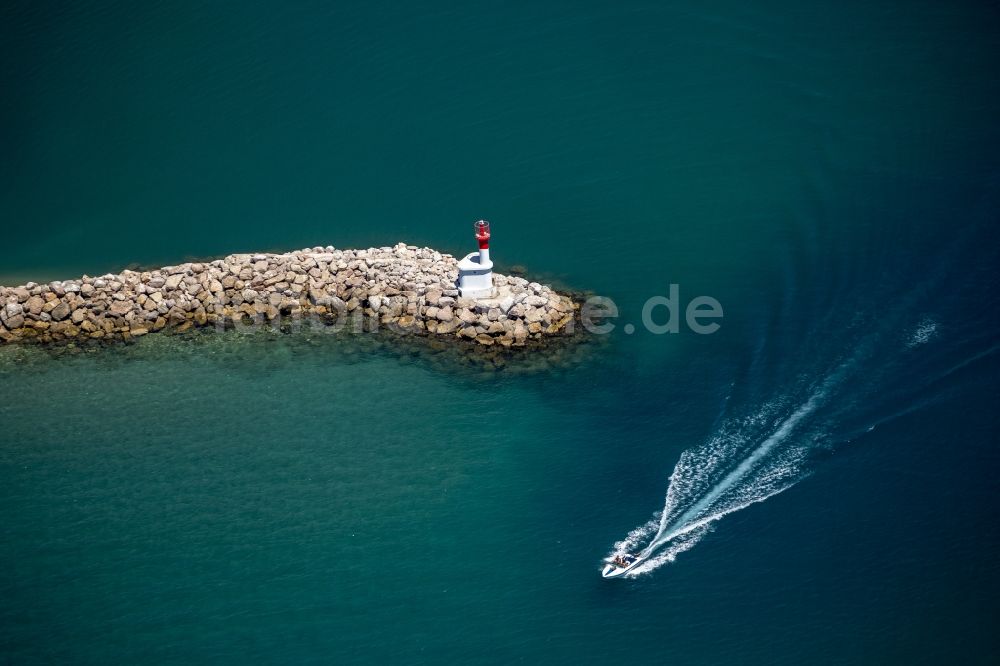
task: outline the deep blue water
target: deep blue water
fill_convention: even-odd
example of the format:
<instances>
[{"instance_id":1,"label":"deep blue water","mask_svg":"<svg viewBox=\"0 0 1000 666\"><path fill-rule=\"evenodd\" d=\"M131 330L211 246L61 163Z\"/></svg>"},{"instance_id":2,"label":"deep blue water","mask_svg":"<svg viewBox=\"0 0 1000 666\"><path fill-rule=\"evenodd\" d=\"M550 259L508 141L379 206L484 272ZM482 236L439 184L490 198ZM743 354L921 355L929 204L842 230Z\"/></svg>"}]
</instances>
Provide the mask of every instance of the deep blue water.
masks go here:
<instances>
[{"instance_id":1,"label":"deep blue water","mask_svg":"<svg viewBox=\"0 0 1000 666\"><path fill-rule=\"evenodd\" d=\"M238 3L14 3L0 8L0 158L1 284L14 284L241 251L413 243L457 253L471 250L470 221L484 216L494 223L493 259L550 281L607 295L621 307L614 333L573 364L539 369L522 363L492 375L430 356L336 336L228 335L142 339L140 344L80 355L0 348L0 662L38 662L635 663L993 663L998 650L997 346L1000 341L995 233L1000 207L1000 13L986 3L535 3L420 6ZM663 508L669 486L683 524L710 521L656 551L676 558L626 581L601 580L601 558ZM680 286L682 306L699 294L717 298L726 312L717 333L652 335L639 324L644 301Z\"/></svg>"}]
</instances>

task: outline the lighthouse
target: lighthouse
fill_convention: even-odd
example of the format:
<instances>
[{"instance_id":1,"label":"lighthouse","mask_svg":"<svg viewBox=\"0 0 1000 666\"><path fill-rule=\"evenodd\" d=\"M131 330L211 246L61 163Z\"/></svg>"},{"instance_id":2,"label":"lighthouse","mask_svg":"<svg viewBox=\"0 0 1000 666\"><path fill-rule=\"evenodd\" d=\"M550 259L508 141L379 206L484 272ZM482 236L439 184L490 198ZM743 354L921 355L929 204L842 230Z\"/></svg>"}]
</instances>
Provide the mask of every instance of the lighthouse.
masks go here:
<instances>
[{"instance_id":1,"label":"lighthouse","mask_svg":"<svg viewBox=\"0 0 1000 666\"><path fill-rule=\"evenodd\" d=\"M488 298L493 295L492 264L489 254L490 224L485 220L480 220L474 223L475 237L478 243L479 250L469 254L458 262L458 286L461 297L469 298Z\"/></svg>"}]
</instances>

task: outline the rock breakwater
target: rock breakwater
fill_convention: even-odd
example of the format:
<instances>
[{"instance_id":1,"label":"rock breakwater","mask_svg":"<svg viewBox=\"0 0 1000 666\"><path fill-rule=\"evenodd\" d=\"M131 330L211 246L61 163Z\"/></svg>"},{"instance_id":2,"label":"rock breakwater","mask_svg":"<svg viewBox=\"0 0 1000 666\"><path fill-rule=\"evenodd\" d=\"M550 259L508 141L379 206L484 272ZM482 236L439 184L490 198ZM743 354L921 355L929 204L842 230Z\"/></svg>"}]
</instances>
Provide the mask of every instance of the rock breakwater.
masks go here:
<instances>
[{"instance_id":1,"label":"rock breakwater","mask_svg":"<svg viewBox=\"0 0 1000 666\"><path fill-rule=\"evenodd\" d=\"M347 250L319 247L281 254L235 254L214 261L186 263L147 271L125 270L118 274L0 288L0 343L128 340L151 333L211 326L222 328L315 320L329 326L352 323L356 330L388 329L441 339L463 340L482 346L518 348L571 332L579 306L570 296L524 278L494 274L495 294L489 299L463 299L457 294L457 259L449 254L399 243L393 247Z\"/></svg>"}]
</instances>

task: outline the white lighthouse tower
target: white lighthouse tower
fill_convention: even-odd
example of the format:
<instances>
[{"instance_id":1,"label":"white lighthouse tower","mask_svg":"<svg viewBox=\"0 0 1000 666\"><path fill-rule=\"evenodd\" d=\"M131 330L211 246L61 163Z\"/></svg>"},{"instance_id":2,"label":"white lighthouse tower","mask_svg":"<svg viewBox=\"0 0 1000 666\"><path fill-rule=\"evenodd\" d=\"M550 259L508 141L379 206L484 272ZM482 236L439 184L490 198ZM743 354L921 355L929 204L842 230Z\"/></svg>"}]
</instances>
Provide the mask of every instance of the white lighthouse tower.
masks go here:
<instances>
[{"instance_id":1,"label":"white lighthouse tower","mask_svg":"<svg viewBox=\"0 0 1000 666\"><path fill-rule=\"evenodd\" d=\"M479 251L469 254L459 261L458 267L459 271L458 284L460 295L467 298L488 298L493 295L492 264L489 255L490 223L483 220L474 223L475 235L479 245Z\"/></svg>"}]
</instances>

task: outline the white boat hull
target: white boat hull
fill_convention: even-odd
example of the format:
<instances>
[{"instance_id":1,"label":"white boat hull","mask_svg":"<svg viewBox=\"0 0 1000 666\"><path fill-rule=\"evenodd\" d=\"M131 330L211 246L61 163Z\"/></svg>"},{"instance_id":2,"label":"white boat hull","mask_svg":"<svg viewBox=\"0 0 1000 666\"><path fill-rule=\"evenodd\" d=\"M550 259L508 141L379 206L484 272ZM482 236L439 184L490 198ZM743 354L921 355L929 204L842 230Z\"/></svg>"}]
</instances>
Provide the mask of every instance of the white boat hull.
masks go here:
<instances>
[{"instance_id":1,"label":"white boat hull","mask_svg":"<svg viewBox=\"0 0 1000 666\"><path fill-rule=\"evenodd\" d=\"M642 560L637 560L626 567L621 567L612 563L608 562L602 571L602 578L616 578L625 574L637 566Z\"/></svg>"}]
</instances>

